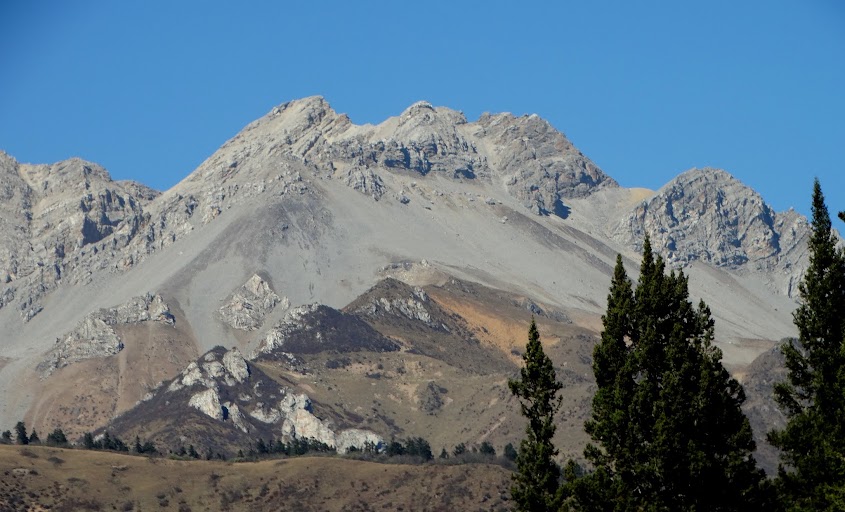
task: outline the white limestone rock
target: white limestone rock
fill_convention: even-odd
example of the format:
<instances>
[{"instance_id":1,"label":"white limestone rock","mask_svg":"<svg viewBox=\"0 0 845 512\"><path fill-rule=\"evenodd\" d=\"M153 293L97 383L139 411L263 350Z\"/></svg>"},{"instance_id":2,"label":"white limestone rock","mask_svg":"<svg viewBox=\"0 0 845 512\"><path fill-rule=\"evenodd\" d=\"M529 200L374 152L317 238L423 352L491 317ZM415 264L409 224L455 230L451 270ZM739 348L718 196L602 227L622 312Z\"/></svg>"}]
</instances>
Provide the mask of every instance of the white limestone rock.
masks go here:
<instances>
[{"instance_id":1,"label":"white limestone rock","mask_svg":"<svg viewBox=\"0 0 845 512\"><path fill-rule=\"evenodd\" d=\"M286 415L282 426L282 431L283 435L299 439L313 439L332 447L336 446L335 437L335 433L325 424L310 412L304 409L297 409L290 414Z\"/></svg>"},{"instance_id":2,"label":"white limestone rock","mask_svg":"<svg viewBox=\"0 0 845 512\"><path fill-rule=\"evenodd\" d=\"M346 184L353 189L370 196L377 201L386 193L386 188L382 179L369 168L356 168L349 169L346 176Z\"/></svg>"},{"instance_id":3,"label":"white limestone rock","mask_svg":"<svg viewBox=\"0 0 845 512\"><path fill-rule=\"evenodd\" d=\"M228 417L238 429L245 433L250 433L250 426L238 405L233 403L228 406L227 409Z\"/></svg>"},{"instance_id":4,"label":"white limestone rock","mask_svg":"<svg viewBox=\"0 0 845 512\"><path fill-rule=\"evenodd\" d=\"M380 450L384 444L384 439L380 436L371 431L359 429L346 429L337 434L335 440L335 447L338 452L344 454L349 452L352 447L361 450L368 445L373 446L376 450Z\"/></svg>"},{"instance_id":5,"label":"white limestone rock","mask_svg":"<svg viewBox=\"0 0 845 512\"><path fill-rule=\"evenodd\" d=\"M251 331L260 328L266 316L279 304L284 310L290 307L290 301L285 297L280 297L270 288L269 284L255 273L247 282L234 292L228 301L218 309L218 314L225 323L235 329Z\"/></svg>"},{"instance_id":6,"label":"white limestone rock","mask_svg":"<svg viewBox=\"0 0 845 512\"><path fill-rule=\"evenodd\" d=\"M175 325L175 320L169 308L160 295L148 293L146 295L135 297L117 307L100 309L89 314L78 323L75 329L56 341L56 346L48 352L46 359L37 366L43 377L48 376L58 369L73 363L88 359L115 355L124 348L124 343L115 330L116 326L135 324L152 321L171 326Z\"/></svg>"},{"instance_id":7,"label":"white limestone rock","mask_svg":"<svg viewBox=\"0 0 845 512\"><path fill-rule=\"evenodd\" d=\"M191 396L188 405L197 409L201 412L214 419L219 421L223 421L224 415L217 390L212 388L208 388Z\"/></svg>"},{"instance_id":8,"label":"white limestone rock","mask_svg":"<svg viewBox=\"0 0 845 512\"><path fill-rule=\"evenodd\" d=\"M225 353L219 360L214 352L208 352L202 359L202 365L192 361L169 385L168 391L174 392L186 387L200 385L211 388L221 385L231 387L237 384L245 382L249 377L250 372L248 364L237 348L233 348Z\"/></svg>"},{"instance_id":9,"label":"white limestone rock","mask_svg":"<svg viewBox=\"0 0 845 512\"><path fill-rule=\"evenodd\" d=\"M250 416L264 423L270 424L274 424L278 422L282 419L282 412L277 408L264 406L266 405L260 402L255 404L255 408L249 412Z\"/></svg>"},{"instance_id":10,"label":"white limestone rock","mask_svg":"<svg viewBox=\"0 0 845 512\"><path fill-rule=\"evenodd\" d=\"M425 291L420 287L414 287L410 296L390 298L386 297L379 297L360 307L358 311L367 315L373 316L381 312L389 314L399 313L409 319L420 321L432 327L433 322L430 314L425 305L429 300Z\"/></svg>"},{"instance_id":11,"label":"white limestone rock","mask_svg":"<svg viewBox=\"0 0 845 512\"><path fill-rule=\"evenodd\" d=\"M234 381L238 383L242 383L248 378L250 373L248 364L247 363L243 356L237 348L232 348L223 355L222 362L225 369Z\"/></svg>"}]
</instances>

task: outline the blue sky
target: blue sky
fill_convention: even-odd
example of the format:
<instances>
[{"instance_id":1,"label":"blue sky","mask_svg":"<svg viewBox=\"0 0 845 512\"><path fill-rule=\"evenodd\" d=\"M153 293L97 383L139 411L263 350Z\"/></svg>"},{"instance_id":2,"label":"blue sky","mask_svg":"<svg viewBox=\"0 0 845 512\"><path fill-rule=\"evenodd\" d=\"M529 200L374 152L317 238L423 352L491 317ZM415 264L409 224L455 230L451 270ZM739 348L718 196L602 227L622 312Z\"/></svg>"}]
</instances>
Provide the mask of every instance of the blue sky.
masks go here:
<instances>
[{"instance_id":1,"label":"blue sky","mask_svg":"<svg viewBox=\"0 0 845 512\"><path fill-rule=\"evenodd\" d=\"M663 2L598 1L592 2L383 2L49 1L1 0L0 5L0 148L24 162L53 162L76 155L105 165L116 179L135 179L161 190L171 187L250 121L289 99L319 94L357 123L378 122L421 99L463 111L472 120L484 112L537 113L548 120L622 185L657 188L690 166L720 166L757 190L779 211L792 206L807 213L813 176L820 177L831 210L845 209L845 3L838 0Z\"/></svg>"}]
</instances>

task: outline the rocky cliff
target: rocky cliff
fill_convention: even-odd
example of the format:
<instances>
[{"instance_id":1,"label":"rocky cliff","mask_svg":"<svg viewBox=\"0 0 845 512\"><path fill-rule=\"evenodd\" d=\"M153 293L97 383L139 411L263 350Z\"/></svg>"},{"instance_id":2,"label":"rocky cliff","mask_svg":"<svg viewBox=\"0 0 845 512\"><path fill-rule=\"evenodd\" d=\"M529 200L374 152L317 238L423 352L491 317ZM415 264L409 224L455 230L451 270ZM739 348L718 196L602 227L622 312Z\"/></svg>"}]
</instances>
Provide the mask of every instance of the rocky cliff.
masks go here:
<instances>
[{"instance_id":1,"label":"rocky cliff","mask_svg":"<svg viewBox=\"0 0 845 512\"><path fill-rule=\"evenodd\" d=\"M114 182L106 170L95 164L77 158L50 165L36 165L20 164L7 154L0 152L0 266L0 280L4 283L0 299L0 307L15 304L24 320L28 321L42 309L41 298L61 284L82 283L96 271L114 266L122 269L132 262L121 261L122 252L141 232L150 220L144 209L159 193L135 182Z\"/></svg>"},{"instance_id":2,"label":"rocky cliff","mask_svg":"<svg viewBox=\"0 0 845 512\"><path fill-rule=\"evenodd\" d=\"M801 275L807 263L806 244L809 228L807 219L793 210L780 213L774 211L760 195L723 170L704 168L688 170L672 180L651 197L638 205L612 228L611 235L618 241L639 251L645 234L650 236L653 245L664 254L670 263L681 266L697 261L733 270L745 270L768 274L775 281L780 292L791 296L795 291L796 278Z\"/></svg>"}]
</instances>

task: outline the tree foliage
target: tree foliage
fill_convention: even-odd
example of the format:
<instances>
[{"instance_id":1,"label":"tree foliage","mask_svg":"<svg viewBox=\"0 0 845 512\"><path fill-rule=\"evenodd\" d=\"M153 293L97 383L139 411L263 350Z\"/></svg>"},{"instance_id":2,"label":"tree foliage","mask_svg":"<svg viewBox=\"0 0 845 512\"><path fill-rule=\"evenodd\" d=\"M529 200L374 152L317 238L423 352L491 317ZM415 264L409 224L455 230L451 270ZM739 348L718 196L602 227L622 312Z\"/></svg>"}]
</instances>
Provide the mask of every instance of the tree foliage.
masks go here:
<instances>
[{"instance_id":1,"label":"tree foliage","mask_svg":"<svg viewBox=\"0 0 845 512\"><path fill-rule=\"evenodd\" d=\"M562 384L556 380L556 374L551 361L543 350L536 324L532 317L526 350L523 356L524 366L521 370L519 379L509 380L508 384L511 391L520 401L522 415L527 418L526 436L522 439L516 460L517 469L513 476L513 483L511 493L518 510L528 511L549 510L555 508L560 473L560 469L554 459L558 452L551 442L556 429L554 418L560 407L562 398L557 394L562 388Z\"/></svg>"},{"instance_id":2,"label":"tree foliage","mask_svg":"<svg viewBox=\"0 0 845 512\"><path fill-rule=\"evenodd\" d=\"M794 321L799 333L798 339L784 343L781 348L788 373L787 380L775 386L775 399L788 418L785 429L769 433L769 441L781 450L782 465L779 469L778 486L783 500L789 510L845 510L845 341L845 253L836 247L837 242L819 182L815 179L812 201L812 230L809 242L810 262L799 288L800 305L794 313ZM845 221L845 213L838 216Z\"/></svg>"},{"instance_id":3,"label":"tree foliage","mask_svg":"<svg viewBox=\"0 0 845 512\"><path fill-rule=\"evenodd\" d=\"M51 446L68 446L68 442L67 438L62 429L57 427L52 432L48 434L46 439L46 443Z\"/></svg>"},{"instance_id":4,"label":"tree foliage","mask_svg":"<svg viewBox=\"0 0 845 512\"><path fill-rule=\"evenodd\" d=\"M28 437L25 423L23 421L19 421L15 426L16 440L17 444L24 445L29 444L29 437Z\"/></svg>"},{"instance_id":5,"label":"tree foliage","mask_svg":"<svg viewBox=\"0 0 845 512\"><path fill-rule=\"evenodd\" d=\"M592 440L584 454L596 470L578 479L579 467L573 463L566 467L563 497L580 510L757 510L764 508L763 476L752 455L755 446L749 422L740 409L746 397L740 384L730 376L721 363L721 351L713 345L714 323L704 302L695 307L688 297L688 279L683 272L666 272L664 260L652 253L650 242L646 237L639 281L634 290L619 255L616 261L601 338L594 350L593 368L597 385L591 417L584 427Z\"/></svg>"}]
</instances>

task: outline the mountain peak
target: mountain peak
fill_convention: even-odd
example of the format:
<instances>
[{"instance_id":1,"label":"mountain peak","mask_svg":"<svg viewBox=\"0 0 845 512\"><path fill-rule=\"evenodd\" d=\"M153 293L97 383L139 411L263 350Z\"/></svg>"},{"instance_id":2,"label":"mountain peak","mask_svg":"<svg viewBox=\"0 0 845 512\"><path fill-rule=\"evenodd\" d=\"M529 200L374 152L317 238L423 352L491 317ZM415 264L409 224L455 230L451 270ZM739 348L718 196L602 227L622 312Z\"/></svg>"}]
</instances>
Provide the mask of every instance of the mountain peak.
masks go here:
<instances>
[{"instance_id":1,"label":"mountain peak","mask_svg":"<svg viewBox=\"0 0 845 512\"><path fill-rule=\"evenodd\" d=\"M418 101L406 108L399 117L402 124L410 122L414 122L414 124L434 124L437 120L454 126L468 123L466 117L462 112L444 107L435 107L430 103L426 101Z\"/></svg>"},{"instance_id":2,"label":"mountain peak","mask_svg":"<svg viewBox=\"0 0 845 512\"><path fill-rule=\"evenodd\" d=\"M654 244L676 265L685 265L697 259L716 266L735 269L748 263L753 267L763 271L791 267L800 257L803 238L807 231L806 222L794 212L776 213L759 194L724 170L706 167L690 169L674 178L649 199L636 206L630 214L618 223L613 234L616 239L639 250L644 236L648 235Z\"/></svg>"},{"instance_id":3,"label":"mountain peak","mask_svg":"<svg viewBox=\"0 0 845 512\"><path fill-rule=\"evenodd\" d=\"M329 103L321 96L312 96L304 98L293 100L274 107L268 115L270 117L281 117L294 119L306 126L311 126L317 124L327 117L337 117L337 113L333 110Z\"/></svg>"}]
</instances>

